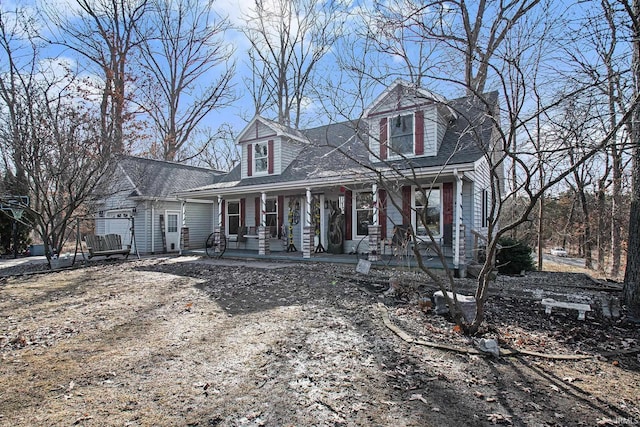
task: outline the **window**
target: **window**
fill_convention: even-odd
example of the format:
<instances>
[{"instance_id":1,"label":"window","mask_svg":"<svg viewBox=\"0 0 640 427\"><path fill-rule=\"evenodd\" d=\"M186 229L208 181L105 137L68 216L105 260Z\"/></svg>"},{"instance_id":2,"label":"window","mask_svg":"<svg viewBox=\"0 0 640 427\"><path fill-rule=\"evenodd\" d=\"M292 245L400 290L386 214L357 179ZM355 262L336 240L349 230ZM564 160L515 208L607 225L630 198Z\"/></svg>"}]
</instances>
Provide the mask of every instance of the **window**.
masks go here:
<instances>
[{"instance_id":1,"label":"window","mask_svg":"<svg viewBox=\"0 0 640 427\"><path fill-rule=\"evenodd\" d=\"M361 236L368 235L368 226L373 224L373 193L371 192L361 191L363 192L354 192L354 201L356 225L355 226L357 236Z\"/></svg>"},{"instance_id":2,"label":"window","mask_svg":"<svg viewBox=\"0 0 640 427\"><path fill-rule=\"evenodd\" d=\"M414 201L415 215L413 221L417 236L427 236L426 225L434 236L440 236L441 232L441 215L442 211L441 204L441 192L439 187L433 187L432 188L423 190L416 188L414 192Z\"/></svg>"},{"instance_id":3,"label":"window","mask_svg":"<svg viewBox=\"0 0 640 427\"><path fill-rule=\"evenodd\" d=\"M268 144L263 142L254 144L254 169L256 173L266 173L268 170Z\"/></svg>"},{"instance_id":4,"label":"window","mask_svg":"<svg viewBox=\"0 0 640 427\"><path fill-rule=\"evenodd\" d=\"M178 231L178 215L176 214L168 214L167 217L167 232L170 233L174 233Z\"/></svg>"},{"instance_id":5,"label":"window","mask_svg":"<svg viewBox=\"0 0 640 427\"><path fill-rule=\"evenodd\" d=\"M481 227L488 227L488 223L489 201L489 195L487 190L483 189L482 191L481 208L482 209L481 214Z\"/></svg>"},{"instance_id":6,"label":"window","mask_svg":"<svg viewBox=\"0 0 640 427\"><path fill-rule=\"evenodd\" d=\"M399 115L389 120L390 132L390 147L391 155L409 155L414 153L414 137L413 114L408 115Z\"/></svg>"},{"instance_id":7,"label":"window","mask_svg":"<svg viewBox=\"0 0 640 427\"><path fill-rule=\"evenodd\" d=\"M226 214L227 220L227 235L237 235L240 224L240 205L239 201L227 201L227 210Z\"/></svg>"},{"instance_id":8,"label":"window","mask_svg":"<svg viewBox=\"0 0 640 427\"><path fill-rule=\"evenodd\" d=\"M277 208L277 204L276 199L266 199L266 226L269 228L271 237L277 236L278 231L277 230L278 221Z\"/></svg>"}]
</instances>

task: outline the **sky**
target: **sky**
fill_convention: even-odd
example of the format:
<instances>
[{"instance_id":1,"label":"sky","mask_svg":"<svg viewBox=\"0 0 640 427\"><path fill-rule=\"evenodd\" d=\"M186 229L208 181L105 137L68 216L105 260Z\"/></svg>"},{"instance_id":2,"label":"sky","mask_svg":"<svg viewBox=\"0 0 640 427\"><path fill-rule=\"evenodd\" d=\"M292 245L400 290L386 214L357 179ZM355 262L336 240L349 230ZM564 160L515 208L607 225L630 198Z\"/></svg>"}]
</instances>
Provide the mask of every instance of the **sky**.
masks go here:
<instances>
[{"instance_id":1,"label":"sky","mask_svg":"<svg viewBox=\"0 0 640 427\"><path fill-rule=\"evenodd\" d=\"M251 99L243 82L243 77L248 75L246 56L249 44L245 36L239 29L246 25L244 20L250 12L255 0L216 0L213 4L214 10L221 16L228 18L230 22L236 29L228 32L225 36L225 42L235 47L236 74L233 81L237 99L230 107L211 113L204 124L215 129L222 123L230 123L236 133L240 132L253 115ZM61 11L67 11L71 16L77 8L75 0L47 0L47 4ZM37 0L0 0L0 7L9 11L19 5L34 5ZM333 58L329 56L321 66L325 76L335 77L336 82L343 76L330 76L337 68L333 62ZM445 93L440 88L428 87L429 89L449 97L453 95L461 95L460 91ZM380 85L368 95L370 99L381 93L384 88ZM320 111L320 106L310 102L306 107L311 111ZM552 3L559 11L564 8L564 1L558 0ZM66 56L68 52L61 52L51 48L51 56L60 55ZM315 124L325 124L328 118L319 116ZM580 15L583 5L573 9L572 13ZM395 76L390 76L387 83L395 80ZM391 65L399 66L401 63L391 61ZM76 60L67 56L69 62ZM358 106L352 113L357 114ZM362 7L361 3L353 7ZM339 84L345 84L343 79ZM369 0L363 0L364 4Z\"/></svg>"}]
</instances>

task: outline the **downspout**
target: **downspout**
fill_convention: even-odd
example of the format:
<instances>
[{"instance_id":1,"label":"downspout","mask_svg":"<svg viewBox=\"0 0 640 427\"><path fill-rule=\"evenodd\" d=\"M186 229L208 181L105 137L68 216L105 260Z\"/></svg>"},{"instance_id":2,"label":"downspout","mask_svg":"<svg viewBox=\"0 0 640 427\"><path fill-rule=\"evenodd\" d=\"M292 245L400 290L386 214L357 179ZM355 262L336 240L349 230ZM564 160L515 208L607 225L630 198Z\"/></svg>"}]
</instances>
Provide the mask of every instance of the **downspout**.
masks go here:
<instances>
[{"instance_id":1,"label":"downspout","mask_svg":"<svg viewBox=\"0 0 640 427\"><path fill-rule=\"evenodd\" d=\"M183 255L183 231L186 226L186 202L185 200L181 200L181 217L182 217L179 240L179 255Z\"/></svg>"},{"instance_id":2,"label":"downspout","mask_svg":"<svg viewBox=\"0 0 640 427\"><path fill-rule=\"evenodd\" d=\"M327 200L324 193L320 195L320 216L319 220L320 222L319 227L320 233L319 237L319 241L323 248L327 248L326 235L326 230L325 223L326 213L324 207L325 200Z\"/></svg>"},{"instance_id":3,"label":"downspout","mask_svg":"<svg viewBox=\"0 0 640 427\"><path fill-rule=\"evenodd\" d=\"M461 175L456 168L454 170L454 174L456 181L455 217L454 240L455 241L454 252L454 258L453 262L455 271L459 269L460 259L460 227L462 220L462 190L463 184Z\"/></svg>"},{"instance_id":4,"label":"downspout","mask_svg":"<svg viewBox=\"0 0 640 427\"><path fill-rule=\"evenodd\" d=\"M151 200L151 224L150 228L151 240L150 238L151 244L150 252L153 254L155 253L155 229L154 225L155 213L155 202Z\"/></svg>"}]
</instances>

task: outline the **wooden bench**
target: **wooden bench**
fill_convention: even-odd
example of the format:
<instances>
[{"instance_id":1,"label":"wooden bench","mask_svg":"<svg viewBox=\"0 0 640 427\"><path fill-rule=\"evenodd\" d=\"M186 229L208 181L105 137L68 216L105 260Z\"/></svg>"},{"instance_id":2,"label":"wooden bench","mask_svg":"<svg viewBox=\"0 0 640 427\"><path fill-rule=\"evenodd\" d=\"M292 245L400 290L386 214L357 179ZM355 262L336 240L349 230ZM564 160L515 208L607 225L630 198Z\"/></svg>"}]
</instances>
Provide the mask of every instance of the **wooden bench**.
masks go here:
<instances>
[{"instance_id":1,"label":"wooden bench","mask_svg":"<svg viewBox=\"0 0 640 427\"><path fill-rule=\"evenodd\" d=\"M118 234L108 234L103 236L97 235L86 235L84 238L89 254L89 258L96 256L102 256L109 257L115 255L121 255L125 256L125 260L129 256L131 249L129 245L123 248L121 236Z\"/></svg>"},{"instance_id":2,"label":"wooden bench","mask_svg":"<svg viewBox=\"0 0 640 427\"><path fill-rule=\"evenodd\" d=\"M585 320L585 315L587 311L591 311L591 308L589 304L574 303L568 302L558 301L548 298L544 298L546 299L542 299L541 303L545 308L545 314L551 314L553 307L569 309L573 309L578 311L578 320Z\"/></svg>"}]
</instances>

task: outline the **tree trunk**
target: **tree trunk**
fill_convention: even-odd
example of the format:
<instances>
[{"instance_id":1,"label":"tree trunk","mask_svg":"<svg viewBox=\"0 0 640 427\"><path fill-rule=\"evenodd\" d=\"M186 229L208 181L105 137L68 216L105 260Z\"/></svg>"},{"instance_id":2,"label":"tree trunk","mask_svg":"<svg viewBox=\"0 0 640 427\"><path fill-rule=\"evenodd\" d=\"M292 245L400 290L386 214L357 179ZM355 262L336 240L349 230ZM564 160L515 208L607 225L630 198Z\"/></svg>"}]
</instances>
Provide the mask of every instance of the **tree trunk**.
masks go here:
<instances>
[{"instance_id":1,"label":"tree trunk","mask_svg":"<svg viewBox=\"0 0 640 427\"><path fill-rule=\"evenodd\" d=\"M610 251L611 261L611 266L610 275L615 278L620 275L621 263L621 214L622 192L622 161L620 155L616 148L612 163L613 166L612 171L613 180L612 185L612 190L611 225L611 247Z\"/></svg>"},{"instance_id":2,"label":"tree trunk","mask_svg":"<svg viewBox=\"0 0 640 427\"><path fill-rule=\"evenodd\" d=\"M630 212L627 261L624 280L623 293L623 300L627 307L628 313L628 317L636 322L640 322L640 150L637 145L640 141L640 110L636 106L636 111L634 115L634 130L632 138L636 145L633 155L633 179Z\"/></svg>"},{"instance_id":3,"label":"tree trunk","mask_svg":"<svg viewBox=\"0 0 640 427\"><path fill-rule=\"evenodd\" d=\"M640 109L636 104L632 120L632 127L631 142L633 146L633 161L632 186L629 222L629 233L627 245L628 249L623 291L623 300L627 307L629 319L640 323L640 147ZM640 94L640 0L634 0L631 11L633 26L633 46L632 67L634 82L634 99Z\"/></svg>"}]
</instances>

